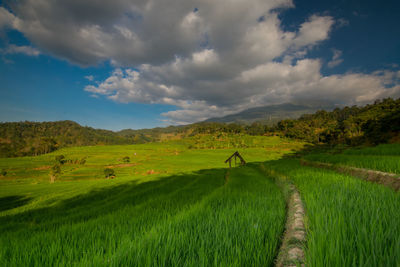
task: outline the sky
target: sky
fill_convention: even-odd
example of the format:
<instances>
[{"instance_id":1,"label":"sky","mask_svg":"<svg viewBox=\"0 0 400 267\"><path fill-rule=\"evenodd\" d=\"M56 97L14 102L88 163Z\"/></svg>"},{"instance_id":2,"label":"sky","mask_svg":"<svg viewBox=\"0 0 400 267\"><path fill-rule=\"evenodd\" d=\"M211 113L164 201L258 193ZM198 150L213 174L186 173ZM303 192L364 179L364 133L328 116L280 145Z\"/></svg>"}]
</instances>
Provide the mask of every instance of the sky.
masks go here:
<instances>
[{"instance_id":1,"label":"sky","mask_svg":"<svg viewBox=\"0 0 400 267\"><path fill-rule=\"evenodd\" d=\"M330 106L363 105L385 97L400 98L400 1L338 0L310 0L306 1L288 0L113 0L36 0L0 1L0 121L40 121L73 120L82 125L112 130L150 128L160 126L186 124L235 113L253 107L284 103L316 104Z\"/></svg>"}]
</instances>

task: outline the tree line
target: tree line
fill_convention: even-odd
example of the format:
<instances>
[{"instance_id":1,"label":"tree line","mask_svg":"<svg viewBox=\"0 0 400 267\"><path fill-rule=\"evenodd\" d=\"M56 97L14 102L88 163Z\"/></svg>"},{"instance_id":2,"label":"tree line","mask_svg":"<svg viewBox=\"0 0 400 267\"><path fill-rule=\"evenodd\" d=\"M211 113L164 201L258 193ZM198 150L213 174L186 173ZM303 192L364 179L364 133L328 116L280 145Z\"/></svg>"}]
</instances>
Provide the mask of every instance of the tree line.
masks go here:
<instances>
[{"instance_id":1,"label":"tree line","mask_svg":"<svg viewBox=\"0 0 400 267\"><path fill-rule=\"evenodd\" d=\"M111 131L96 129L89 127L84 127L75 122L71 121L41 122L32 122L27 121L23 122L12 122L0 123L0 156L3 157L29 156L49 153L63 147L74 146L99 145L122 144L129 144L134 142L130 139L120 136L116 133Z\"/></svg>"},{"instance_id":2,"label":"tree line","mask_svg":"<svg viewBox=\"0 0 400 267\"><path fill-rule=\"evenodd\" d=\"M373 144L377 144L392 141L399 141L400 133L400 98L396 100L391 98L378 100L371 104L361 107L357 106L337 108L330 112L324 111L318 111L314 114L301 116L298 120L283 120L278 123L274 130L287 137L302 139L314 143L358 145L366 143Z\"/></svg>"},{"instance_id":3,"label":"tree line","mask_svg":"<svg viewBox=\"0 0 400 267\"><path fill-rule=\"evenodd\" d=\"M313 114L306 114L297 119L290 119L282 120L272 126L259 122L248 124L209 122L204 122L181 126L160 127L151 129L134 130L128 129L116 132L88 127L84 127L73 121L41 122L14 122L0 123L0 157L10 157L36 155L48 153L63 147L74 146L99 145L132 144L162 141L172 136L182 138L204 134L218 135L224 133L232 134L265 135L277 135L304 140L311 143L320 143L358 145L365 143L375 144L393 141L400 141L400 99L386 98L365 106L356 106L337 108L332 111L320 110Z\"/></svg>"}]
</instances>

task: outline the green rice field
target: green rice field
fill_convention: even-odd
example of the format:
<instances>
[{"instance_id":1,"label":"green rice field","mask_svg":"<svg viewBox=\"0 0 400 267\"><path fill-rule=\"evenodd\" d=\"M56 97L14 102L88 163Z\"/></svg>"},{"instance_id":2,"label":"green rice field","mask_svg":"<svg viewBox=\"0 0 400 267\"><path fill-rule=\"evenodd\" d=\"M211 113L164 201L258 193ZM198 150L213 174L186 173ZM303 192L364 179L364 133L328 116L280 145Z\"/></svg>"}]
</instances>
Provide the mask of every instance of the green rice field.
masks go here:
<instances>
[{"instance_id":1,"label":"green rice field","mask_svg":"<svg viewBox=\"0 0 400 267\"><path fill-rule=\"evenodd\" d=\"M323 153L311 154L304 157L306 160L323 162L326 163L331 163L337 165L351 166L354 167L370 169L386 172L400 174L400 144L385 144L374 147L370 147L347 149L340 153Z\"/></svg>"},{"instance_id":2,"label":"green rice field","mask_svg":"<svg viewBox=\"0 0 400 267\"><path fill-rule=\"evenodd\" d=\"M306 261L308 266L399 266L400 260L400 206L400 195L392 190L381 185L375 184L331 171L317 168L302 166L296 158L265 163L265 167L270 169L277 175L283 175L289 177L297 187L304 202L306 211L307 245L305 253Z\"/></svg>"},{"instance_id":3,"label":"green rice field","mask_svg":"<svg viewBox=\"0 0 400 267\"><path fill-rule=\"evenodd\" d=\"M305 208L306 243L303 244L306 266L400 266L400 195L389 188L327 170L300 165L300 159L290 156L307 144L277 137L243 137L243 143L237 138L204 135L187 139L138 145L78 147L61 149L53 153L34 157L0 159L0 226L0 266L274 266L279 251L287 217L287 187L282 186L282 180L297 186ZM377 169L372 161L360 160L364 157L372 157L392 165L386 158L397 157L397 145L385 145L372 148L349 149L337 154L308 154L305 159L357 166L355 162L362 162L364 168ZM237 150L248 163L231 169L223 162ZM61 165L61 172L52 183L50 176L51 169L59 155L65 155L65 163ZM104 171L107 167L115 172L114 179L106 179ZM352 162L333 162L333 158L354 158Z\"/></svg>"},{"instance_id":4,"label":"green rice field","mask_svg":"<svg viewBox=\"0 0 400 267\"><path fill-rule=\"evenodd\" d=\"M229 169L224 162L236 149L189 149L187 143L172 142L125 146L103 146L70 148L37 157L11 158L0 159L0 167L8 173L0 179L0 266L96 266L100 265L123 266L241 266L245 265L262 266L272 266L278 250L285 220L285 200L279 188L262 174L251 162L277 159L302 147L303 143L272 137L240 150L241 155L250 163L244 167ZM67 162L61 166L62 172L53 184L49 182L49 170L58 155L64 155ZM105 179L103 169L112 167L116 175L115 179ZM122 160L127 155L130 159L128 164ZM83 164L77 163L83 158L87 161Z\"/></svg>"}]
</instances>

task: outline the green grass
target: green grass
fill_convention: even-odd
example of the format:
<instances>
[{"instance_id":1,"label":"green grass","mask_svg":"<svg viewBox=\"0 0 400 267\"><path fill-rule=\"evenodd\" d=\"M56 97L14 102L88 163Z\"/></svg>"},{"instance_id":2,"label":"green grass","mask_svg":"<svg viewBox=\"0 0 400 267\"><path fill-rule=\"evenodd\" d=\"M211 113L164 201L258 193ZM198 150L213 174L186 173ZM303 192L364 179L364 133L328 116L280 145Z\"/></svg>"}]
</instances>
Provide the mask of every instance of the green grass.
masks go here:
<instances>
[{"instance_id":1,"label":"green grass","mask_svg":"<svg viewBox=\"0 0 400 267\"><path fill-rule=\"evenodd\" d=\"M312 154L303 157L307 160L316 161L335 164L336 165L341 165L350 166L375 170L392 173L400 174L400 144L387 144L374 147L358 148L348 149L339 154L324 153Z\"/></svg>"},{"instance_id":2,"label":"green grass","mask_svg":"<svg viewBox=\"0 0 400 267\"><path fill-rule=\"evenodd\" d=\"M187 144L183 144L176 141L161 143L152 143L140 145L110 146L94 146L67 148L48 154L36 157L0 158L0 169L5 169L8 174L4 177L0 177L0 197L19 196L30 200L19 208L0 211L0 216L14 213L44 206L57 204L59 201L106 187L118 185L133 181L140 183L159 179L181 173L188 173L202 169L223 168L229 166L223 162L233 153L238 150L247 162L261 161L277 159L300 148L305 144L275 137L265 137L263 144L267 147L259 147L236 149L188 149ZM66 159L79 159L86 158L86 163L82 165L78 164L65 164L61 167L62 173L56 180L55 184L50 184L49 169L54 163L56 155L65 155ZM110 180L104 179L104 169L109 166L113 166L116 174L116 179ZM130 157L130 165L126 165L122 159L126 156Z\"/></svg>"},{"instance_id":3,"label":"green grass","mask_svg":"<svg viewBox=\"0 0 400 267\"><path fill-rule=\"evenodd\" d=\"M221 187L205 198L191 207L188 211L177 216L152 229L150 233L139 240L135 240L124 246L121 253L115 256L115 265L164 266L245 266L271 266L278 249L279 239L283 229L285 214L285 204L280 191L274 184L253 167L243 167L229 172L229 177L225 186Z\"/></svg>"},{"instance_id":4,"label":"green grass","mask_svg":"<svg viewBox=\"0 0 400 267\"><path fill-rule=\"evenodd\" d=\"M279 238L283 231L285 214L285 202L279 188L258 171L251 163L247 166L228 170L224 160L238 149L247 162L273 160L300 148L304 144L273 137L264 137L263 146L236 149L189 149L187 144L174 141L162 143L122 146L103 146L66 148L50 154L34 157L0 159L0 169L6 169L8 174L0 179L0 266L95 266L102 265L167 266L176 265L197 266L201 265L226 266L271 266L279 245ZM56 155L62 155L71 160L86 158L86 164L63 164L62 175L51 185L48 166L54 164ZM103 169L111 166L118 176L114 179L104 179ZM126 156L130 156L130 164L125 164L122 159Z\"/></svg>"},{"instance_id":5,"label":"green grass","mask_svg":"<svg viewBox=\"0 0 400 267\"><path fill-rule=\"evenodd\" d=\"M251 166L232 169L226 177L226 169L207 170L191 174L179 175L139 184L133 182L99 190L64 200L55 205L27 211L12 215L0 217L0 266L45 266L66 265L93 266L104 265L165 266L178 265L197 266L201 265L228 266L239 266L248 265L267 266L272 265L283 229L285 214L285 204L279 188L255 169Z\"/></svg>"},{"instance_id":6,"label":"green grass","mask_svg":"<svg viewBox=\"0 0 400 267\"><path fill-rule=\"evenodd\" d=\"M388 188L327 170L303 166L295 159L282 159L282 157L302 148L305 144L276 137L222 136L203 135L182 140L138 145L65 148L50 154L33 157L0 159L0 169L8 173L0 179L0 266L233 266L272 266L276 257L285 221L285 195L272 178L262 172L257 162L262 162L268 174L285 176L297 186L305 205L307 234L306 255L307 266L397 266L400 261L400 195ZM371 148L349 149L340 154L313 154L305 156L306 159L394 172L392 168L399 157L396 145L384 145ZM58 154L73 162L85 158L86 164L65 163L62 167L62 174L51 184L48 173ZM249 164L242 167L228 169L224 161L237 149ZM104 168L114 168L116 179L104 179ZM123 162L124 156L129 156L130 163Z\"/></svg>"},{"instance_id":7,"label":"green grass","mask_svg":"<svg viewBox=\"0 0 400 267\"><path fill-rule=\"evenodd\" d=\"M244 148L214 149L189 149L192 143L192 139L159 143L152 143L140 145L91 146L83 147L65 148L52 153L36 157L0 158L0 170L7 170L7 176L0 179L0 181L10 179L14 182L18 180L34 183L47 182L49 178L49 168L54 164L56 155L65 155L66 159L74 160L85 158L87 162L83 165L79 164L65 164L61 167L63 172L58 180L102 179L104 175L103 171L106 166L114 166L118 178L142 177L153 170L153 173L169 175L181 171L193 171L206 168L225 167L224 160L237 149L248 162L279 158L283 155L302 148L305 144L275 137L244 136L249 146ZM122 166L124 156L129 156L131 166ZM207 144L209 136L202 136L202 144ZM218 144L219 140L214 140L214 144ZM250 145L254 143L259 145Z\"/></svg>"},{"instance_id":8,"label":"green grass","mask_svg":"<svg viewBox=\"0 0 400 267\"><path fill-rule=\"evenodd\" d=\"M285 175L291 178L297 187L305 204L307 220L306 219L307 237L306 261L308 266L398 266L400 259L400 195L389 188L323 169L301 166L297 160L287 159L264 165L277 173Z\"/></svg>"},{"instance_id":9,"label":"green grass","mask_svg":"<svg viewBox=\"0 0 400 267\"><path fill-rule=\"evenodd\" d=\"M400 144L383 144L373 147L365 147L348 149L344 151L343 150L343 154L348 155L368 155L395 156L400 156Z\"/></svg>"}]
</instances>

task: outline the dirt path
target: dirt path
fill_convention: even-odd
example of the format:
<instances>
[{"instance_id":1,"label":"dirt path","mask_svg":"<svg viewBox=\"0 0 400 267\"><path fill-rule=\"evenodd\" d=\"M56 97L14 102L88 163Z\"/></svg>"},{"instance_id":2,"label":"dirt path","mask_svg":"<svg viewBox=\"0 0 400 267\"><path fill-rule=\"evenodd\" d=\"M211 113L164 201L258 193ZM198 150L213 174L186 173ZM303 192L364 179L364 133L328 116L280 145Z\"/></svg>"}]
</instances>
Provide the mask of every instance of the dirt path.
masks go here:
<instances>
[{"instance_id":1,"label":"dirt path","mask_svg":"<svg viewBox=\"0 0 400 267\"><path fill-rule=\"evenodd\" d=\"M328 163L308 161L302 159L301 161L300 161L302 165L328 169L332 170L366 180L368 181L378 183L390 187L396 191L400 191L400 178L398 174L389 173L378 171L367 169L348 166L338 166Z\"/></svg>"}]
</instances>

